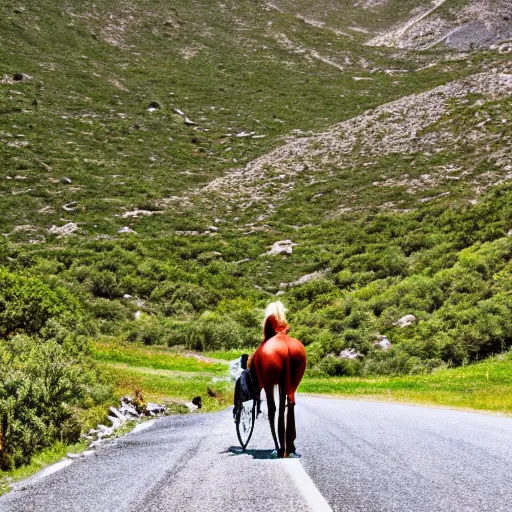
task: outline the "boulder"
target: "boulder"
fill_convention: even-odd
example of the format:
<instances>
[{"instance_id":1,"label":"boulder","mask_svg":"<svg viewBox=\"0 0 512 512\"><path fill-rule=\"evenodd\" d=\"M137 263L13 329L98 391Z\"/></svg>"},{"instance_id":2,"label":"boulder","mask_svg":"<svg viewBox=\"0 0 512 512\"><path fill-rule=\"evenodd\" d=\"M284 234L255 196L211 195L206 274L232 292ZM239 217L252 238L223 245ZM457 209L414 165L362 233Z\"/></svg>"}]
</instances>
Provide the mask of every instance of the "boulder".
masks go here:
<instances>
[{"instance_id":1,"label":"boulder","mask_svg":"<svg viewBox=\"0 0 512 512\"><path fill-rule=\"evenodd\" d=\"M388 336L379 336L378 339L373 342L373 345L385 351L389 349L392 345L390 341L387 337Z\"/></svg>"},{"instance_id":2,"label":"boulder","mask_svg":"<svg viewBox=\"0 0 512 512\"><path fill-rule=\"evenodd\" d=\"M154 403L148 402L146 405L146 409L147 411L150 415L161 414L165 413L165 406Z\"/></svg>"},{"instance_id":3,"label":"boulder","mask_svg":"<svg viewBox=\"0 0 512 512\"><path fill-rule=\"evenodd\" d=\"M284 240L282 241L278 241L273 244L269 252L265 254L271 255L275 255L286 254L291 255L293 251L293 247L298 245L290 240Z\"/></svg>"},{"instance_id":4,"label":"boulder","mask_svg":"<svg viewBox=\"0 0 512 512\"><path fill-rule=\"evenodd\" d=\"M298 286L304 284L312 280L321 278L324 274L324 272L320 271L315 271L315 272L305 275L301 277L295 281L287 283L281 282L283 283L280 283L279 287L283 289Z\"/></svg>"},{"instance_id":5,"label":"boulder","mask_svg":"<svg viewBox=\"0 0 512 512\"><path fill-rule=\"evenodd\" d=\"M70 203L69 203L62 206L63 209L68 212L72 212L76 211L78 207L78 203L75 201Z\"/></svg>"},{"instance_id":6,"label":"boulder","mask_svg":"<svg viewBox=\"0 0 512 512\"><path fill-rule=\"evenodd\" d=\"M416 317L412 314L408 314L393 323L393 325L403 328L411 325L417 321Z\"/></svg>"},{"instance_id":7,"label":"boulder","mask_svg":"<svg viewBox=\"0 0 512 512\"><path fill-rule=\"evenodd\" d=\"M126 421L126 417L117 409L115 407L111 406L109 409L108 414L110 416L116 418L121 422L125 422Z\"/></svg>"},{"instance_id":8,"label":"boulder","mask_svg":"<svg viewBox=\"0 0 512 512\"><path fill-rule=\"evenodd\" d=\"M128 403L124 403L119 409L119 410L123 415L129 419L138 418L140 416L136 409L132 404Z\"/></svg>"},{"instance_id":9,"label":"boulder","mask_svg":"<svg viewBox=\"0 0 512 512\"><path fill-rule=\"evenodd\" d=\"M61 236L68 236L75 232L78 228L78 224L71 222L68 223L60 227L53 225L49 230L50 234L55 234Z\"/></svg>"},{"instance_id":10,"label":"boulder","mask_svg":"<svg viewBox=\"0 0 512 512\"><path fill-rule=\"evenodd\" d=\"M111 427L114 429L116 429L120 427L121 426L121 422L117 417L111 416L109 414L108 419L111 423Z\"/></svg>"},{"instance_id":11,"label":"boulder","mask_svg":"<svg viewBox=\"0 0 512 512\"><path fill-rule=\"evenodd\" d=\"M137 232L132 229L128 226L124 226L124 227L118 230L119 235L120 234L124 234L128 233L137 234Z\"/></svg>"},{"instance_id":12,"label":"boulder","mask_svg":"<svg viewBox=\"0 0 512 512\"><path fill-rule=\"evenodd\" d=\"M198 408L199 407L191 402L186 402L184 405L188 408L189 412L192 412L197 410Z\"/></svg>"},{"instance_id":13,"label":"boulder","mask_svg":"<svg viewBox=\"0 0 512 512\"><path fill-rule=\"evenodd\" d=\"M121 217L125 219L128 218L137 218L143 216L151 216L155 214L156 212L148 210L139 209L135 209L135 210L123 213Z\"/></svg>"},{"instance_id":14,"label":"boulder","mask_svg":"<svg viewBox=\"0 0 512 512\"><path fill-rule=\"evenodd\" d=\"M348 348L343 350L342 350L339 355L340 359L356 359L360 357L363 357L363 355L352 348Z\"/></svg>"},{"instance_id":15,"label":"boulder","mask_svg":"<svg viewBox=\"0 0 512 512\"><path fill-rule=\"evenodd\" d=\"M114 427L108 427L104 425L98 425L99 430L100 430L97 435L98 439L102 439L113 436L114 431Z\"/></svg>"}]
</instances>

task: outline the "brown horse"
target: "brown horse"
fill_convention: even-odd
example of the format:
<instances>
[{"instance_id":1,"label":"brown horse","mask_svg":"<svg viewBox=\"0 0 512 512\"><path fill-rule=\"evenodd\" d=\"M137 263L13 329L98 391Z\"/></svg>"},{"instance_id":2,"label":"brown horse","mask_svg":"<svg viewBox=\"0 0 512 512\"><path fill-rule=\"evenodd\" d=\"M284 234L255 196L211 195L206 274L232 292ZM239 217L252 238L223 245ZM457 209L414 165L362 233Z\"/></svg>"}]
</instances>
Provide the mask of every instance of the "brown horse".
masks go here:
<instances>
[{"instance_id":1,"label":"brown horse","mask_svg":"<svg viewBox=\"0 0 512 512\"><path fill-rule=\"evenodd\" d=\"M296 437L294 407L295 403L295 393L304 374L306 366L306 353L304 347L300 341L288 336L289 327L285 317L285 310L283 304L279 301L268 305L265 312L264 327L264 340L252 356L249 363L251 375L258 398L258 412L259 410L259 395L264 388L267 399L269 422L278 457L287 457L295 452L294 442ZM274 393L274 386L278 386L279 391L278 442L275 429L275 419L276 407ZM287 401L288 412L285 423L285 411Z\"/></svg>"}]
</instances>

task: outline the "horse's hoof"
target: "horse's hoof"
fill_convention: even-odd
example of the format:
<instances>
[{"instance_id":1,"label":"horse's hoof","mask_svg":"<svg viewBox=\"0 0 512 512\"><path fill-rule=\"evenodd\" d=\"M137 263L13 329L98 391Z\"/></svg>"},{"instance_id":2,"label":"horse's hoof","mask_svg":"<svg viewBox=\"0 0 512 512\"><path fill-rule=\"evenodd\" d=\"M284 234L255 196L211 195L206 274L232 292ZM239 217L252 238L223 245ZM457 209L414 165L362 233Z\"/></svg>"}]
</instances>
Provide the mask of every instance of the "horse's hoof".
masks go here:
<instances>
[{"instance_id":1,"label":"horse's hoof","mask_svg":"<svg viewBox=\"0 0 512 512\"><path fill-rule=\"evenodd\" d=\"M277 450L273 450L270 456L273 459L277 459L278 457L278 452Z\"/></svg>"},{"instance_id":2,"label":"horse's hoof","mask_svg":"<svg viewBox=\"0 0 512 512\"><path fill-rule=\"evenodd\" d=\"M296 459L301 458L301 455L295 452L287 454L284 455L285 458Z\"/></svg>"}]
</instances>

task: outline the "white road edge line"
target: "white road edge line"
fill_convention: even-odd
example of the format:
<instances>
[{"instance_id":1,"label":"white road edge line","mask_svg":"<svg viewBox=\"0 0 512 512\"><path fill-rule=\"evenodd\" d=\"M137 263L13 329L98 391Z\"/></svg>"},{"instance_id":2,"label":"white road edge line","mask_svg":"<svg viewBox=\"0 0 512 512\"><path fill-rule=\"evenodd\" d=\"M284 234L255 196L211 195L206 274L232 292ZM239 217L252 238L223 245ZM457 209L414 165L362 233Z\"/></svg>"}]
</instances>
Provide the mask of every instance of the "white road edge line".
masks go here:
<instances>
[{"instance_id":1,"label":"white road edge line","mask_svg":"<svg viewBox=\"0 0 512 512\"><path fill-rule=\"evenodd\" d=\"M153 426L155 422L155 420L151 420L140 423L139 423L128 433L130 434L134 434L141 431L145 430Z\"/></svg>"},{"instance_id":2,"label":"white road edge line","mask_svg":"<svg viewBox=\"0 0 512 512\"><path fill-rule=\"evenodd\" d=\"M332 509L304 469L299 459L280 459L286 470L293 480L311 508L313 512L332 512Z\"/></svg>"},{"instance_id":3,"label":"white road edge line","mask_svg":"<svg viewBox=\"0 0 512 512\"><path fill-rule=\"evenodd\" d=\"M12 487L12 489L23 487L28 484L34 483L63 469L72 463L74 461L71 459L65 459L51 465L39 471L30 477L15 483Z\"/></svg>"}]
</instances>

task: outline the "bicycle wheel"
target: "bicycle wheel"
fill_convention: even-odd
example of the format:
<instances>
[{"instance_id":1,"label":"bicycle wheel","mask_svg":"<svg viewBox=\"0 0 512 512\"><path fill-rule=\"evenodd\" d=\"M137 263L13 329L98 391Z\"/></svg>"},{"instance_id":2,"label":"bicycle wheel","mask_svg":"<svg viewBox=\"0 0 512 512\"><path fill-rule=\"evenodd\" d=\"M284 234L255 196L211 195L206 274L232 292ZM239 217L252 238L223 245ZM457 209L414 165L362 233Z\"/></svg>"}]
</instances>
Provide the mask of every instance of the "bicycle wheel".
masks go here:
<instances>
[{"instance_id":1,"label":"bicycle wheel","mask_svg":"<svg viewBox=\"0 0 512 512\"><path fill-rule=\"evenodd\" d=\"M237 436L243 451L245 451L253 432L255 420L255 400L250 400L244 402L240 401L237 405L236 417L235 419Z\"/></svg>"}]
</instances>

